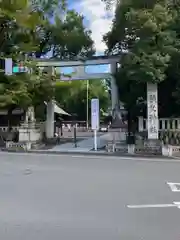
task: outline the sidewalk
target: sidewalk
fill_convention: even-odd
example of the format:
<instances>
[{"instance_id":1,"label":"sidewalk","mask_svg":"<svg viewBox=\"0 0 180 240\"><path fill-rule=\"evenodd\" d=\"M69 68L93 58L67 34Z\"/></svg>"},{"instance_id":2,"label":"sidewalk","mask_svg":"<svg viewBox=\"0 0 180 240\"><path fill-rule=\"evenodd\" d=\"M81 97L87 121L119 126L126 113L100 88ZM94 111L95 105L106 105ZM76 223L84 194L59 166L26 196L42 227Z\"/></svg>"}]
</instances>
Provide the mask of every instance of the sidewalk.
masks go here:
<instances>
[{"instance_id":1,"label":"sidewalk","mask_svg":"<svg viewBox=\"0 0 180 240\"><path fill-rule=\"evenodd\" d=\"M82 141L77 142L77 148L75 148L74 143L67 143L59 145L57 145L51 149L47 150L50 152L83 152L87 152L91 151L94 147L94 139L95 138L91 137L90 138L82 140ZM97 137L97 144L98 148L102 148L106 145L107 141L110 136L110 134L108 133L105 134Z\"/></svg>"}]
</instances>

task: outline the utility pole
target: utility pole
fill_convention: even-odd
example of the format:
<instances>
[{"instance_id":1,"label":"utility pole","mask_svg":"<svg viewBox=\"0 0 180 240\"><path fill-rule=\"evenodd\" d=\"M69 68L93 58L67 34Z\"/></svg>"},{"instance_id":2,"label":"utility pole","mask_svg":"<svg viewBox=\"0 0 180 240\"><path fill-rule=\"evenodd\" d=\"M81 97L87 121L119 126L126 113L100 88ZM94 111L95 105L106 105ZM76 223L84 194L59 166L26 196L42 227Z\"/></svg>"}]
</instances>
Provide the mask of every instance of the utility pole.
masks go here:
<instances>
[{"instance_id":1,"label":"utility pole","mask_svg":"<svg viewBox=\"0 0 180 240\"><path fill-rule=\"evenodd\" d=\"M86 90L86 125L88 131L89 128L89 80L87 80L86 87L87 87Z\"/></svg>"},{"instance_id":2,"label":"utility pole","mask_svg":"<svg viewBox=\"0 0 180 240\"><path fill-rule=\"evenodd\" d=\"M0 19L0 33L1 37L0 42L0 50L1 54L2 54L5 43L8 37L8 30L9 28L8 23L6 19ZM6 75L12 75L12 64L13 66L12 58L7 58L1 57L0 60L0 70L6 73L4 74Z\"/></svg>"}]
</instances>

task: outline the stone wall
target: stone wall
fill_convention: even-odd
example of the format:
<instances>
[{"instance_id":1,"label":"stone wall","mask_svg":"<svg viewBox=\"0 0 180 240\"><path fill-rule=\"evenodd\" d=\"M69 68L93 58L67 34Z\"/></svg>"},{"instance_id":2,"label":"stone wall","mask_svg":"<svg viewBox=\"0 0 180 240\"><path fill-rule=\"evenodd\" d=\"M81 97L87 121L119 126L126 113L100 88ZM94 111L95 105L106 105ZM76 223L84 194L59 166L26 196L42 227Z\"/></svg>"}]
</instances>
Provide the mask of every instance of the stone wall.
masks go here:
<instances>
[{"instance_id":1,"label":"stone wall","mask_svg":"<svg viewBox=\"0 0 180 240\"><path fill-rule=\"evenodd\" d=\"M20 128L19 131L19 142L23 142L27 141L30 142L34 142L41 141L42 139L42 131L41 133L40 129L33 128L27 129L29 128Z\"/></svg>"}]
</instances>

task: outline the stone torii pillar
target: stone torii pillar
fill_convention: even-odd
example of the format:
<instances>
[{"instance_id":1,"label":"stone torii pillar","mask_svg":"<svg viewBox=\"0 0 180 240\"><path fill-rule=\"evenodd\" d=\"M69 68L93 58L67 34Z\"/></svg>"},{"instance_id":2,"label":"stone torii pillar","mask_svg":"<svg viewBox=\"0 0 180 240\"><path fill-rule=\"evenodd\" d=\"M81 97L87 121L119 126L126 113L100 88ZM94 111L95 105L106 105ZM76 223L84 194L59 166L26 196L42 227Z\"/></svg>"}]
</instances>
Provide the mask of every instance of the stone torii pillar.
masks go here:
<instances>
[{"instance_id":1,"label":"stone torii pillar","mask_svg":"<svg viewBox=\"0 0 180 240\"><path fill-rule=\"evenodd\" d=\"M114 74L116 73L117 69L117 64L115 63L111 63L111 75L112 73L111 80L111 95L112 107L112 111L116 109L117 109L117 106L119 109L119 102L118 93L118 89L116 83L116 81L113 75Z\"/></svg>"},{"instance_id":2,"label":"stone torii pillar","mask_svg":"<svg viewBox=\"0 0 180 240\"><path fill-rule=\"evenodd\" d=\"M45 128L46 138L49 139L53 139L54 137L54 119L55 107L55 103L53 99L48 102L47 101L46 114L46 123ZM55 75L55 71L56 71L55 67L47 67L47 71L50 75L54 76Z\"/></svg>"},{"instance_id":3,"label":"stone torii pillar","mask_svg":"<svg viewBox=\"0 0 180 240\"><path fill-rule=\"evenodd\" d=\"M76 69L76 75L82 77L80 76L84 76L86 74L85 71L85 66L81 65L83 66L78 66Z\"/></svg>"},{"instance_id":4,"label":"stone torii pillar","mask_svg":"<svg viewBox=\"0 0 180 240\"><path fill-rule=\"evenodd\" d=\"M46 120L46 124L45 128L46 136L47 139L51 139L54 138L54 112L55 104L53 100L50 100L47 104Z\"/></svg>"}]
</instances>

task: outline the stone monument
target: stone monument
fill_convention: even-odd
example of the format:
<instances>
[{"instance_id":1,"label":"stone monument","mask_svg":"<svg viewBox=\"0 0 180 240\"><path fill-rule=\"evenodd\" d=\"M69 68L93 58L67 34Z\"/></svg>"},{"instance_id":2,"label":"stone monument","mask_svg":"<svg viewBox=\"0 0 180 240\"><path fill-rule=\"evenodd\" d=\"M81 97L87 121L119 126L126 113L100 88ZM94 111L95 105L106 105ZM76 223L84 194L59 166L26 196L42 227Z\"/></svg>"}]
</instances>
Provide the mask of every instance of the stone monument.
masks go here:
<instances>
[{"instance_id":1,"label":"stone monument","mask_svg":"<svg viewBox=\"0 0 180 240\"><path fill-rule=\"evenodd\" d=\"M117 103L115 107L112 111L112 121L111 125L109 129L111 141L109 144L109 148L111 148L113 152L117 150L117 148L121 148L122 146L122 142L124 142L126 141L126 137L125 130L126 126L123 122L121 114L119 105Z\"/></svg>"},{"instance_id":2,"label":"stone monument","mask_svg":"<svg viewBox=\"0 0 180 240\"><path fill-rule=\"evenodd\" d=\"M120 109L117 103L115 107L112 111L112 121L111 128L114 129L118 129L122 127L122 119Z\"/></svg>"},{"instance_id":3,"label":"stone monument","mask_svg":"<svg viewBox=\"0 0 180 240\"><path fill-rule=\"evenodd\" d=\"M28 125L28 127L35 127L35 116L34 107L32 106L27 108L29 109L26 111L26 112L24 124Z\"/></svg>"},{"instance_id":4,"label":"stone monument","mask_svg":"<svg viewBox=\"0 0 180 240\"><path fill-rule=\"evenodd\" d=\"M32 105L31 108L30 106L26 112L25 119L25 121L24 122L19 129L19 142L37 142L41 140L42 138L41 130L37 128L36 127L35 122L36 124L34 108Z\"/></svg>"}]
</instances>

